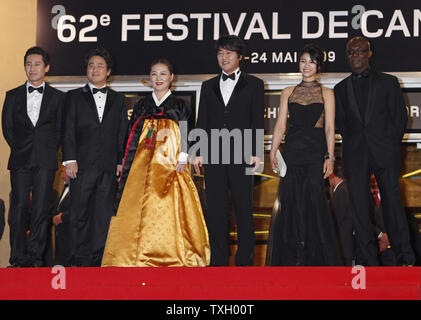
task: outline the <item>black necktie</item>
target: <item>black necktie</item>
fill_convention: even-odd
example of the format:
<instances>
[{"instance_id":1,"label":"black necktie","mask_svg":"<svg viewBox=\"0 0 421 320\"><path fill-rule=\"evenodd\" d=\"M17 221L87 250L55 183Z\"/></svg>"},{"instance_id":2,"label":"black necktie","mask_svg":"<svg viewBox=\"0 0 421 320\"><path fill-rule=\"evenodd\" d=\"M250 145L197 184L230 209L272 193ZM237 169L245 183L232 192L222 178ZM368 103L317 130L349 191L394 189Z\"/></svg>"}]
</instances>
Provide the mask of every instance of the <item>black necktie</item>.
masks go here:
<instances>
[{"instance_id":1,"label":"black necktie","mask_svg":"<svg viewBox=\"0 0 421 320\"><path fill-rule=\"evenodd\" d=\"M222 73L222 80L225 81L229 78L234 81L235 81L236 77L235 73L231 73L230 75L226 75L225 73Z\"/></svg>"},{"instance_id":2,"label":"black necktie","mask_svg":"<svg viewBox=\"0 0 421 320\"><path fill-rule=\"evenodd\" d=\"M39 92L41 95L43 92L43 88L42 86L37 88L30 86L28 88L28 92L31 93L35 90Z\"/></svg>"},{"instance_id":3,"label":"black necktie","mask_svg":"<svg viewBox=\"0 0 421 320\"><path fill-rule=\"evenodd\" d=\"M104 94L106 93L106 87L104 87L99 89L95 88L92 89L93 93L93 94L97 94L95 93L100 92Z\"/></svg>"}]
</instances>

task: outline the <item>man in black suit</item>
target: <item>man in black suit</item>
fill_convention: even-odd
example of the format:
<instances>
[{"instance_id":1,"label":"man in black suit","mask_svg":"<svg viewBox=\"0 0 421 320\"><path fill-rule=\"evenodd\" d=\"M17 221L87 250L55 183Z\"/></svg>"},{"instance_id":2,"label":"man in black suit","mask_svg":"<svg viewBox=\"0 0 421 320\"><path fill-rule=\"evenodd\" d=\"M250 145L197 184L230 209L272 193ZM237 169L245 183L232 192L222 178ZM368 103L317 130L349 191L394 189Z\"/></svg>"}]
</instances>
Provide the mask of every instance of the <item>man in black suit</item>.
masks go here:
<instances>
[{"instance_id":1,"label":"man in black suit","mask_svg":"<svg viewBox=\"0 0 421 320\"><path fill-rule=\"evenodd\" d=\"M396 77L386 74L372 71L369 64L369 60L372 55L370 44L365 38L355 37L348 42L346 48L348 63L352 71L352 75L343 80L335 86L336 107L336 123L343 140L343 158L345 173L348 183L351 201L354 207L354 225L356 233L356 238L362 251L361 256L365 265L378 265L377 256L376 240L372 232L370 220L370 199L369 195L370 175L374 173L382 195L382 202L385 226L399 265L413 265L414 257L409 240L408 226L398 192L398 172L400 164L400 144L407 124L407 113L400 86Z\"/></svg>"},{"instance_id":2,"label":"man in black suit","mask_svg":"<svg viewBox=\"0 0 421 320\"><path fill-rule=\"evenodd\" d=\"M57 151L60 145L61 135L62 111L65 94L45 83L44 78L50 67L48 54L41 47L33 47L27 50L24 59L25 71L28 79L26 83L7 92L3 108L2 116L3 134L11 149L8 165L11 179L11 198L9 219L11 252L10 263L12 267L42 266L42 254L46 243L48 206L52 190L55 172L57 168ZM26 235L28 219L30 232L28 240ZM29 216L32 194L32 205L31 216Z\"/></svg>"},{"instance_id":3,"label":"man in black suit","mask_svg":"<svg viewBox=\"0 0 421 320\"><path fill-rule=\"evenodd\" d=\"M71 264L72 234L71 230L69 212L70 204L69 179L66 173L66 169L63 165L60 169L60 176L64 183L64 187L59 197L56 193L54 201L51 206L48 219L49 221L47 245L46 251L44 256L45 266L49 266L51 267L55 265L70 266ZM52 239L54 239L54 247L53 243Z\"/></svg>"},{"instance_id":4,"label":"man in black suit","mask_svg":"<svg viewBox=\"0 0 421 320\"><path fill-rule=\"evenodd\" d=\"M248 166L254 165L254 171L259 167L262 156L257 150L263 150L263 133L256 142L256 135L259 128L263 131L264 123L264 86L263 81L240 70L239 65L245 54L245 44L241 39L235 36L222 36L217 43L217 59L222 73L202 84L197 124L197 128L205 130L208 135L208 146L219 146L219 149L210 147L208 151L208 164L202 154L194 160L196 172L200 172L200 167L205 163L205 185L207 209L207 225L209 232L211 251L211 266L227 266L229 262L229 252L227 240L228 230L227 222L228 204L228 190L230 189L237 224L238 238L238 248L235 258L235 265L240 266L253 266L254 254L253 195L253 175L247 173ZM244 148L251 151L248 156L242 156L243 144L236 139L234 145L224 138L221 146L219 136L212 136L211 130L217 131L225 129L228 135L236 130L240 131L244 140ZM246 129L252 130L252 139L246 139L244 133Z\"/></svg>"},{"instance_id":5,"label":"man in black suit","mask_svg":"<svg viewBox=\"0 0 421 320\"><path fill-rule=\"evenodd\" d=\"M121 173L125 136L128 122L124 96L106 87L106 82L112 68L112 60L110 55L103 47L89 51L86 60L88 84L81 88L69 91L66 95L63 149L63 163L66 167L66 172L70 179L70 216L73 234L74 244L72 251L72 264L76 266L100 266L110 220L113 212L113 204L116 187L116 177Z\"/></svg>"},{"instance_id":6,"label":"man in black suit","mask_svg":"<svg viewBox=\"0 0 421 320\"><path fill-rule=\"evenodd\" d=\"M334 171L329 177L329 183L331 187L331 192L330 205L334 218L337 234L340 241L340 247L344 264L346 266L351 266L354 259L354 250L353 221L352 223L353 209L349 197L348 185L345 179L342 165L339 160L335 160Z\"/></svg>"}]
</instances>

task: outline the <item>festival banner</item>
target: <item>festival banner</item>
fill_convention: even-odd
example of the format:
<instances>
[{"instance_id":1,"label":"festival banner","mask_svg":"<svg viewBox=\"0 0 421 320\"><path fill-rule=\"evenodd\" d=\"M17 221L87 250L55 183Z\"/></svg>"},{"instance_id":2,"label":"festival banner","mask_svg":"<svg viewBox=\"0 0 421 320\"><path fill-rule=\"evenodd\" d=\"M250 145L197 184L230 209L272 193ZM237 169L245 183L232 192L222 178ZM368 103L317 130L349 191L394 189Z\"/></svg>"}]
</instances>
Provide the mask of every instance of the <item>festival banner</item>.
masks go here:
<instances>
[{"instance_id":1,"label":"festival banner","mask_svg":"<svg viewBox=\"0 0 421 320\"><path fill-rule=\"evenodd\" d=\"M247 49L245 69L251 73L282 73L297 72L298 51L307 43L316 43L326 51L326 72L347 72L345 49L346 41L355 36L364 36L372 42L373 54L372 64L376 70L390 72L421 71L421 60L419 56L419 49L421 22L421 1L411 0L396 2L367 0L339 2L335 0L316 1L304 0L292 3L284 0L238 1L216 0L209 2L186 0L173 1L163 0L157 2L133 0L107 1L99 0L61 0L38 0L37 33L37 44L46 49L52 56L51 76L84 75L84 56L89 49L100 46L108 49L115 58L115 75L148 75L150 63L157 58L166 57L174 63L176 74L210 74L218 72L215 43L222 34L236 34L246 41Z\"/></svg>"}]
</instances>

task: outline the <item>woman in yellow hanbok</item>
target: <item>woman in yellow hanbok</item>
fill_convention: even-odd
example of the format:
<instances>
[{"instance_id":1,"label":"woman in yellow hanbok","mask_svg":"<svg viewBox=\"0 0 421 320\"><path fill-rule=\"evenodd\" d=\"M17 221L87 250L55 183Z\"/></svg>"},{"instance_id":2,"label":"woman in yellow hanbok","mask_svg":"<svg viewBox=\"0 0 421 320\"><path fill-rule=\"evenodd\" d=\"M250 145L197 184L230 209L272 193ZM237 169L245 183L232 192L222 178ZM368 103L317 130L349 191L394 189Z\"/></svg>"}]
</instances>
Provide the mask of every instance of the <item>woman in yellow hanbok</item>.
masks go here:
<instances>
[{"instance_id":1,"label":"woman in yellow hanbok","mask_svg":"<svg viewBox=\"0 0 421 320\"><path fill-rule=\"evenodd\" d=\"M210 253L208 234L198 194L187 167L187 152L180 152L181 138L179 122L188 120L191 113L182 100L174 96L169 89L174 76L171 62L162 58L151 64L150 80L154 91L135 105L130 122L129 133L117 196L117 214L112 218L102 261L102 266L117 266L121 267L138 266L209 266ZM186 146L187 139L183 136L183 146Z\"/></svg>"}]
</instances>

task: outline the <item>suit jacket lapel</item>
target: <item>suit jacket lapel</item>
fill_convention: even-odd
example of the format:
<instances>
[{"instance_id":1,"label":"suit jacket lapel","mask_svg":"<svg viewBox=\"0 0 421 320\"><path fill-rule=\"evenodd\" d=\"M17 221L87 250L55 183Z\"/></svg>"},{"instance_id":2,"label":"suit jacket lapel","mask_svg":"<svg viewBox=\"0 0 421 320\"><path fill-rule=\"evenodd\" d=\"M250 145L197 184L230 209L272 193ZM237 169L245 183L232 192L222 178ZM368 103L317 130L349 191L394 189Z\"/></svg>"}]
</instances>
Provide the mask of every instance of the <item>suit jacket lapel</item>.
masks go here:
<instances>
[{"instance_id":1,"label":"suit jacket lapel","mask_svg":"<svg viewBox=\"0 0 421 320\"><path fill-rule=\"evenodd\" d=\"M105 107L103 115L103 118L102 120L103 122L106 116L109 112L112 107L115 96L115 92L113 90L109 89L107 89L107 95Z\"/></svg>"},{"instance_id":2,"label":"suit jacket lapel","mask_svg":"<svg viewBox=\"0 0 421 320\"><path fill-rule=\"evenodd\" d=\"M237 95L246 87L248 82L247 81L244 75L244 72L241 72L240 76L233 91L227 104L227 108L229 106L230 102L234 100Z\"/></svg>"},{"instance_id":3,"label":"suit jacket lapel","mask_svg":"<svg viewBox=\"0 0 421 320\"><path fill-rule=\"evenodd\" d=\"M361 116L357 102L355 95L354 89L351 76L349 76L347 82L347 93L349 98L350 104L350 108L354 113L361 123L362 123L362 119Z\"/></svg>"},{"instance_id":4,"label":"suit jacket lapel","mask_svg":"<svg viewBox=\"0 0 421 320\"><path fill-rule=\"evenodd\" d=\"M90 88L88 84L86 84L86 86L81 90L84 92L84 96L88 104L88 105L96 117L96 118L99 123L99 117L95 101L92 93Z\"/></svg>"},{"instance_id":5,"label":"suit jacket lapel","mask_svg":"<svg viewBox=\"0 0 421 320\"><path fill-rule=\"evenodd\" d=\"M372 72L370 75L369 84L368 97L367 101L365 117L365 122L363 123L367 124L369 119L373 112L373 104L374 98L376 94L376 87L375 80L376 76L375 72Z\"/></svg>"},{"instance_id":6,"label":"suit jacket lapel","mask_svg":"<svg viewBox=\"0 0 421 320\"><path fill-rule=\"evenodd\" d=\"M212 86L213 89L215 94L222 105L225 105L223 99L221 92L220 85L220 75L218 78L218 76L214 78L214 82Z\"/></svg>"}]
</instances>

